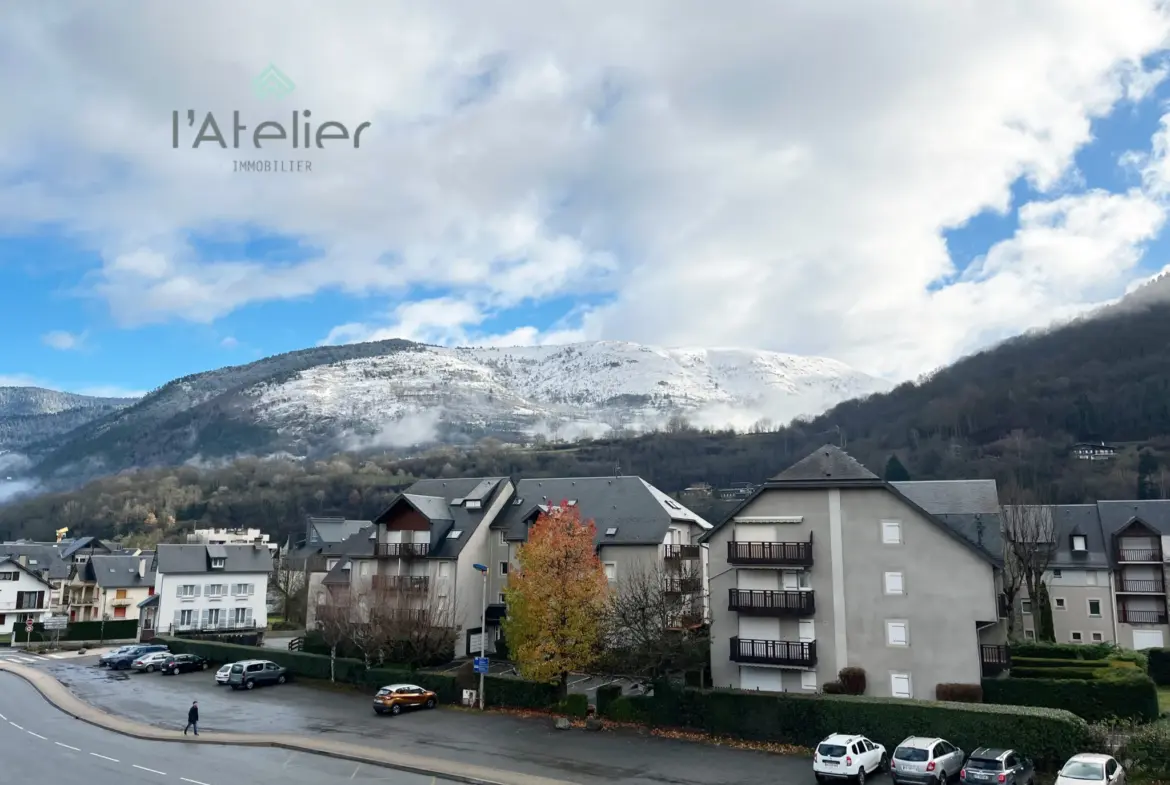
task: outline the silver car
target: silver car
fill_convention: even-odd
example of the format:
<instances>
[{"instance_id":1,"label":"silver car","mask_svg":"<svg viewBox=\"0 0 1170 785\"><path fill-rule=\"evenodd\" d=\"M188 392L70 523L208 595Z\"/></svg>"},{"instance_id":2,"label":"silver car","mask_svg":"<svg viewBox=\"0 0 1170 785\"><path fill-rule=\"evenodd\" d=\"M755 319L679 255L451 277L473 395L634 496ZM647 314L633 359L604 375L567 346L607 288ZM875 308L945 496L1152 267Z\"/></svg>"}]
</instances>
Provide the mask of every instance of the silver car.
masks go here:
<instances>
[{"instance_id":1,"label":"silver car","mask_svg":"<svg viewBox=\"0 0 1170 785\"><path fill-rule=\"evenodd\" d=\"M934 783L941 785L959 778L965 757L964 752L942 738L910 737L901 742L896 748L890 762L890 774L895 785L930 785Z\"/></svg>"}]
</instances>

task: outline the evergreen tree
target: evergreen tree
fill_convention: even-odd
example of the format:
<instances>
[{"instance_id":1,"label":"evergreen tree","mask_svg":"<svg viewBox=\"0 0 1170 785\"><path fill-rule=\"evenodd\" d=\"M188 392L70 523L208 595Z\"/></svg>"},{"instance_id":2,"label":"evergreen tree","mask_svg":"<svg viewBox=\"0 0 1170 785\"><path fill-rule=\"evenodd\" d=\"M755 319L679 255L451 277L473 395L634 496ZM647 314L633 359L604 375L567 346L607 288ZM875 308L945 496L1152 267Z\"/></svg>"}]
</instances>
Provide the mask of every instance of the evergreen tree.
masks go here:
<instances>
[{"instance_id":1,"label":"evergreen tree","mask_svg":"<svg viewBox=\"0 0 1170 785\"><path fill-rule=\"evenodd\" d=\"M1159 499L1160 495L1153 476L1158 472L1159 466L1158 458L1150 452L1143 450L1140 454L1137 469L1137 499Z\"/></svg>"},{"instance_id":2,"label":"evergreen tree","mask_svg":"<svg viewBox=\"0 0 1170 785\"><path fill-rule=\"evenodd\" d=\"M887 482L893 482L908 481L911 479L908 471L898 458L896 454L892 454L885 465L884 478Z\"/></svg>"},{"instance_id":3,"label":"evergreen tree","mask_svg":"<svg viewBox=\"0 0 1170 785\"><path fill-rule=\"evenodd\" d=\"M1055 642L1054 622L1047 584L1041 582L1037 598L1034 602L1033 612L1038 620L1038 627L1036 631L1037 641Z\"/></svg>"}]
</instances>

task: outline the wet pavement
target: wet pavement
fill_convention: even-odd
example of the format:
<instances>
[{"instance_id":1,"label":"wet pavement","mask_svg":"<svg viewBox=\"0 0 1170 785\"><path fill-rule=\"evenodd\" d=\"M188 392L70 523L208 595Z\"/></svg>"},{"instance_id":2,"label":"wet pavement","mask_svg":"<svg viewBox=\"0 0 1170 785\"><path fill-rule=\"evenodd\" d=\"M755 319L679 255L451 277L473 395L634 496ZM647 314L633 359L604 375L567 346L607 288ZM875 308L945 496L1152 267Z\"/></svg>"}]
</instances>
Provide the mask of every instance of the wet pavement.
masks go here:
<instances>
[{"instance_id":1,"label":"wet pavement","mask_svg":"<svg viewBox=\"0 0 1170 785\"><path fill-rule=\"evenodd\" d=\"M451 709L412 712L396 718L374 716L369 698L355 693L290 684L237 692L214 684L214 671L170 676L109 671L96 666L96 657L43 664L42 666L83 699L107 711L156 726L182 729L190 701L199 700L202 730L338 735L339 739L367 745L392 744L403 752L594 785L663 785L715 785L770 781L790 785L809 785L814 782L809 760L661 738L633 730L555 731L549 718L532 719Z\"/></svg>"}]
</instances>

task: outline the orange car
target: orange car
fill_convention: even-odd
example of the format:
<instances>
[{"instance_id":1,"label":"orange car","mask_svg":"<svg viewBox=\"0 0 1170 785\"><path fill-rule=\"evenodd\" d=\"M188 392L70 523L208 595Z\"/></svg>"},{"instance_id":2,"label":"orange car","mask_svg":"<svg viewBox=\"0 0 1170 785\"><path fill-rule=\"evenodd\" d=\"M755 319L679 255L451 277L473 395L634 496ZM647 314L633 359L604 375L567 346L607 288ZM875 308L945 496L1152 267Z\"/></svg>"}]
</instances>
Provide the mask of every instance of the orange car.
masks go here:
<instances>
[{"instance_id":1,"label":"orange car","mask_svg":"<svg viewBox=\"0 0 1170 785\"><path fill-rule=\"evenodd\" d=\"M373 699L373 708L375 713L379 715L389 713L396 716L405 709L422 708L433 709L437 704L437 695L433 692L412 684L392 684L381 688Z\"/></svg>"}]
</instances>

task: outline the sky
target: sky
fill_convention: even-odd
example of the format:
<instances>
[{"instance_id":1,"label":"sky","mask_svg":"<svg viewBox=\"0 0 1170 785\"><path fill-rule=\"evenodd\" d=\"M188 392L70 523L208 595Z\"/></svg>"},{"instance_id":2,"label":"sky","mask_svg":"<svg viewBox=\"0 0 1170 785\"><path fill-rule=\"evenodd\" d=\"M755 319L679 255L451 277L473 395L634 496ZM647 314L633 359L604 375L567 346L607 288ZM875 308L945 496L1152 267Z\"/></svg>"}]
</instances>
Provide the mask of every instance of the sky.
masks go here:
<instances>
[{"instance_id":1,"label":"sky","mask_svg":"<svg viewBox=\"0 0 1170 785\"><path fill-rule=\"evenodd\" d=\"M393 0L155 3L6 4L0 10L0 99L0 384L32 384L97 395L141 394L175 377L315 345L399 337L446 345L522 345L612 338L662 346L754 348L831 357L890 380L910 379L1013 334L1057 322L1120 296L1170 265L1170 59L1170 10L1162 0L865 0L562 2L530 0L397 2ZM287 138L252 141L257 124L275 120L289 136L307 112L328 137L308 148ZM200 132L209 112L226 142ZM233 121L246 127L234 148Z\"/></svg>"}]
</instances>

